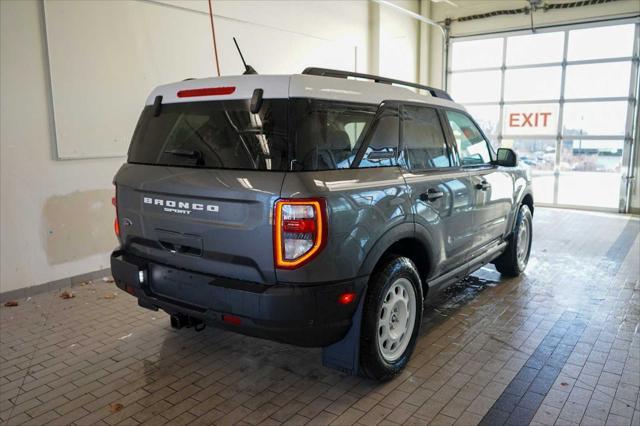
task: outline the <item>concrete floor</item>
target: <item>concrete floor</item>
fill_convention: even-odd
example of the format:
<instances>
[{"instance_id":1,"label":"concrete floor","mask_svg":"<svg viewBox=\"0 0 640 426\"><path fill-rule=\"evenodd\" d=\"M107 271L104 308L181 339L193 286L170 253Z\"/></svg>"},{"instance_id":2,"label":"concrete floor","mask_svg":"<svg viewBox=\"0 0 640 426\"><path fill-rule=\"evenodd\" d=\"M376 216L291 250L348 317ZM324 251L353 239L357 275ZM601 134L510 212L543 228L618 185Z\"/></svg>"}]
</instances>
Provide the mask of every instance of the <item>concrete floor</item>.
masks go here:
<instances>
[{"instance_id":1,"label":"concrete floor","mask_svg":"<svg viewBox=\"0 0 640 426\"><path fill-rule=\"evenodd\" d=\"M114 284L100 281L71 289L76 297L65 300L50 292L0 309L0 420L5 424L227 424L426 424L531 424L640 425L640 262L639 221L629 217L539 208L535 213L533 254L525 277L502 281L493 268L485 268L472 277L435 298L428 307L417 348L405 373L389 383L379 384L322 367L320 349L305 349L237 335L208 327L202 334L191 330L172 331L166 314L138 308L135 299L115 288Z\"/></svg>"}]
</instances>

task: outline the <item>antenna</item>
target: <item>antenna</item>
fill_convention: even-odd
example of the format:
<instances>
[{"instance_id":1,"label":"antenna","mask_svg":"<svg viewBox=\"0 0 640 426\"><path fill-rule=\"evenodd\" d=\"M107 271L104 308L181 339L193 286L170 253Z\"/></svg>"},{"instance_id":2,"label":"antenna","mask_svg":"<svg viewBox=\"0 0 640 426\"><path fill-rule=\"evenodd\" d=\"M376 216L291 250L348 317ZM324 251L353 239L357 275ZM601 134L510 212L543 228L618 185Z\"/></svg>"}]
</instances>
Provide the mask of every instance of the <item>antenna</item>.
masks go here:
<instances>
[{"instance_id":1,"label":"antenna","mask_svg":"<svg viewBox=\"0 0 640 426\"><path fill-rule=\"evenodd\" d=\"M242 74L257 74L257 72L251 65L247 65L245 61L240 48L235 37L232 38L234 42L241 59L243 63L245 68L245 72Z\"/></svg>"}]
</instances>

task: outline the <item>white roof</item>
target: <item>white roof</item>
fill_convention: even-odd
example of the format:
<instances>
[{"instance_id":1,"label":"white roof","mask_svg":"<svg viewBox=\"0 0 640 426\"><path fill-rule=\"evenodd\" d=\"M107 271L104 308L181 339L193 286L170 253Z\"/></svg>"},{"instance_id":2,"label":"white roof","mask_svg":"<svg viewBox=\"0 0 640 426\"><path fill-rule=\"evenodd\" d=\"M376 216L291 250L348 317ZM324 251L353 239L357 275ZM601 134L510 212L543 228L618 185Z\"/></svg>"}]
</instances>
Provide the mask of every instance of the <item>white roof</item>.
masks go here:
<instances>
[{"instance_id":1,"label":"white roof","mask_svg":"<svg viewBox=\"0 0 640 426\"><path fill-rule=\"evenodd\" d=\"M228 76L213 78L195 79L159 86L153 90L147 99L146 104L151 105L159 94L163 97L162 103L175 103L217 100L250 99L255 89L259 88L263 89L263 98L267 99L282 98L309 98L346 101L373 104L378 104L384 101L398 101L419 102L431 105L448 107L464 110L462 106L446 99L419 94L410 89L405 87L367 81L310 75L300 74L292 75L250 75ZM203 89L208 88L228 88L228 94L222 94L198 96L179 97L178 92L186 90Z\"/></svg>"}]
</instances>

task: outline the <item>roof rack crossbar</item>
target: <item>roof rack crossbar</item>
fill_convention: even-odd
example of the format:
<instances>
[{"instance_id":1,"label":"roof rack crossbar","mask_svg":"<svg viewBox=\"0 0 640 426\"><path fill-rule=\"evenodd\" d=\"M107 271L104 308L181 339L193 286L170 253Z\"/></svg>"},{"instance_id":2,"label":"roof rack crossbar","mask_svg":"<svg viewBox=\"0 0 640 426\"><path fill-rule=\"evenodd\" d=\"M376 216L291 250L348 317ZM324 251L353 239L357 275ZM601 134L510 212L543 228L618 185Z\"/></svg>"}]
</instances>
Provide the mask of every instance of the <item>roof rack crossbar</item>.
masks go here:
<instances>
[{"instance_id":1,"label":"roof rack crossbar","mask_svg":"<svg viewBox=\"0 0 640 426\"><path fill-rule=\"evenodd\" d=\"M433 97L445 99L449 100L453 100L447 92L443 90L415 83L368 74L349 71L338 70L314 67L307 67L301 74L310 75L332 77L345 79L349 77L371 80L377 83L389 84L393 84L420 89L428 91Z\"/></svg>"}]
</instances>

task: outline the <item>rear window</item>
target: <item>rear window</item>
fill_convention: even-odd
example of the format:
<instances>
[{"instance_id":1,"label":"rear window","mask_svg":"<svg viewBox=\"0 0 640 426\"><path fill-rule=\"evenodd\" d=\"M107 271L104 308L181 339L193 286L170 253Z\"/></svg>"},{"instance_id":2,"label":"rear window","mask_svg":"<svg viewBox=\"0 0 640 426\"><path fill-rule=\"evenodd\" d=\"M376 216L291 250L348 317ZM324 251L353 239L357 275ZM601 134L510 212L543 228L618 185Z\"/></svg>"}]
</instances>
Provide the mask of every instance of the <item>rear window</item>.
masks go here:
<instances>
[{"instance_id":1,"label":"rear window","mask_svg":"<svg viewBox=\"0 0 640 426\"><path fill-rule=\"evenodd\" d=\"M153 106L145 107L133 137L128 158L129 163L200 168L266 170L282 171L331 170L351 167L368 131L372 131L370 150L382 151L397 149L397 116L393 123L395 127L387 125L382 116L378 123L373 123L378 107L374 105L352 104L339 102L307 99L265 99L258 114L250 113L250 100L219 101L163 104L159 116L154 116ZM359 167L377 167L396 164L391 160L368 161L366 155ZM393 137L380 139L389 128Z\"/></svg>"},{"instance_id":2,"label":"rear window","mask_svg":"<svg viewBox=\"0 0 640 426\"><path fill-rule=\"evenodd\" d=\"M154 116L153 106L145 107L133 137L129 153L128 161L132 163L173 166L230 169L273 170L285 170L287 166L287 112L288 102L284 100L271 100L265 99L259 113L255 114L250 113L250 101L242 100L162 104L160 115Z\"/></svg>"}]
</instances>

